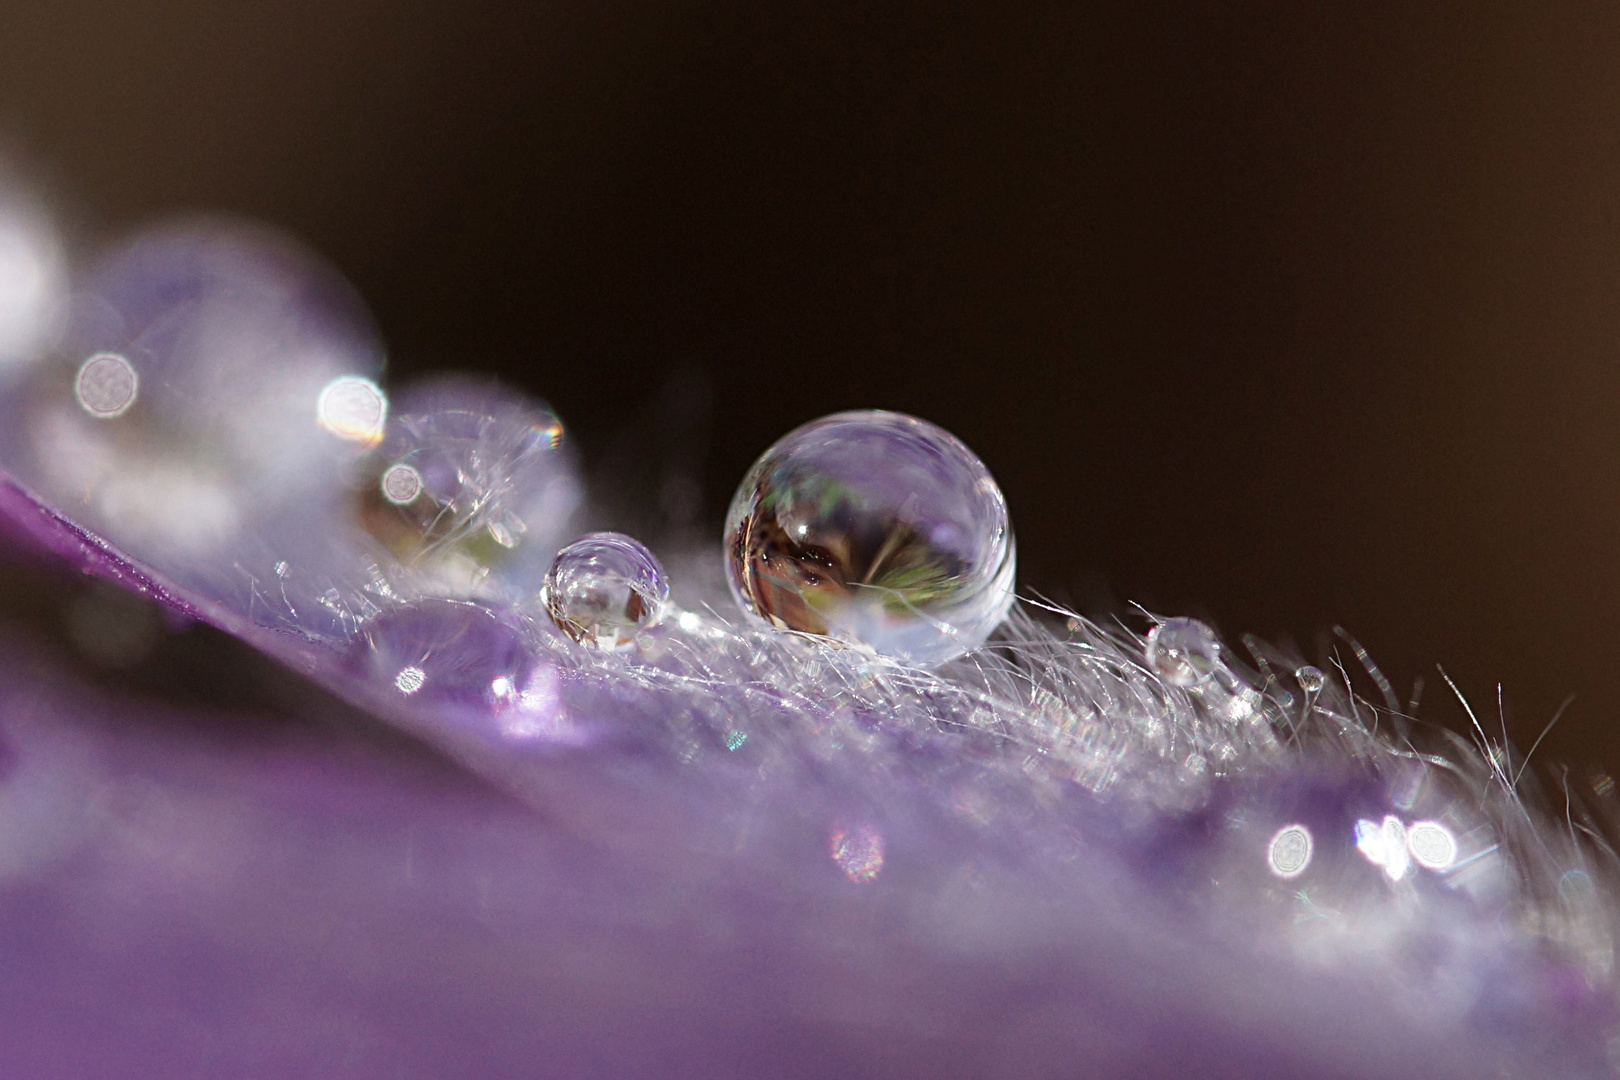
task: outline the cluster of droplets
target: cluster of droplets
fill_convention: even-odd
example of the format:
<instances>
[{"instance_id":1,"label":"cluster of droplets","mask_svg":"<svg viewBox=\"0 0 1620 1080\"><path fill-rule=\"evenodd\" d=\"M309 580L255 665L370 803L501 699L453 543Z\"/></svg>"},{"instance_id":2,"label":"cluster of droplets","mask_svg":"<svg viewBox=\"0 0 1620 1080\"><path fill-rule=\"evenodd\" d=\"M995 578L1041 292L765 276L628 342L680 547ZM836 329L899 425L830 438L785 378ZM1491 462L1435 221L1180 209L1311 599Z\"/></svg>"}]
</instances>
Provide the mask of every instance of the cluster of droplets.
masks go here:
<instances>
[{"instance_id":1,"label":"cluster of droplets","mask_svg":"<svg viewBox=\"0 0 1620 1080\"><path fill-rule=\"evenodd\" d=\"M631 537L597 532L566 544L583 497L577 458L554 411L490 384L455 378L428 379L391 398L380 383L384 354L364 307L337 273L290 239L261 227L210 218L157 227L111 248L68 285L52 231L0 198L0 372L11 385L0 407L0 465L51 504L132 555L239 632L285 631L319 651L341 647L368 658L347 668L414 706L432 702L500 714L524 707L529 670L565 642L599 653L632 654L662 625L670 588L656 556ZM803 426L769 449L742 482L726 525L725 553L736 599L756 627L906 665L933 666L979 647L1011 606L1015 552L1003 497L982 463L950 433L912 417L876 411L842 414Z\"/></svg>"},{"instance_id":2,"label":"cluster of droplets","mask_svg":"<svg viewBox=\"0 0 1620 1080\"><path fill-rule=\"evenodd\" d=\"M239 632L286 631L315 649L363 648L370 680L417 702L437 699L449 684L466 684L495 712L523 697L521 671L493 675L448 642L460 635L488 639L504 626L532 657L567 641L601 653L629 653L662 624L670 589L659 561L634 538L598 532L566 544L583 497L576 455L551 409L489 384L454 378L429 379L391 398L381 385L384 353L363 304L337 273L289 238L259 226L215 218L164 224L111 247L70 280L55 233L28 201L0 194L0 465L50 505L110 541ZM742 482L726 524L725 555L736 599L753 625L901 664L931 667L979 647L1011 606L1015 552L1004 499L983 464L951 434L913 417L877 411L841 414L801 427L769 449ZM460 629L439 642L433 624Z\"/></svg>"},{"instance_id":3,"label":"cluster of droplets","mask_svg":"<svg viewBox=\"0 0 1620 1080\"><path fill-rule=\"evenodd\" d=\"M1206 847L1230 840L1230 863L1199 878L1278 913L1283 944L1327 963L1416 944L1437 974L1413 984L1474 1003L1491 989L1458 977L1452 959L1474 948L1407 900L1422 893L1467 900L1487 923L1519 916L1530 870L1507 852L1534 849L1549 882L1530 929L1580 961L1591 986L1613 973L1609 909L1573 842L1532 828L1499 756L1453 751L1448 768L1378 735L1366 702L1315 667L1250 643L1255 671L1196 618L1156 618L1145 636L1109 631L1070 615L1068 638L1012 609L1016 551L1004 497L983 463L956 437L925 421L888 411L846 412L804 425L770 447L744 476L724 522L723 567L743 623L674 606L664 566L640 540L607 531L572 538L583 497L576 455L552 409L478 381L432 379L391 398L381 384L383 353L363 307L337 274L282 235L230 222L196 221L156 229L114 248L69 285L59 243L36 208L0 189L0 465L52 506L174 584L193 609L455 748L494 737L500 744L588 742L591 718L644 719L637 733L686 762L708 753L824 759L857 751L899 774L914 761L952 761L946 812L992 831L1077 787L1190 823ZM1274 790L1228 792L1222 827L1203 814L1218 781L1282 761L1281 749L1327 745L1366 768ZM825 854L852 886L877 879L892 852L881 820L831 821Z\"/></svg>"},{"instance_id":4,"label":"cluster of droplets","mask_svg":"<svg viewBox=\"0 0 1620 1080\"><path fill-rule=\"evenodd\" d=\"M581 645L587 652L640 658L642 681L680 669L682 647L663 631L671 591L664 568L644 543L620 533L591 533L556 550L535 588L535 554L550 551L577 495L554 416L507 410L466 383L435 384L393 407L381 437L363 460L356 489L359 519L371 540L391 554L398 576L386 585L400 599L359 621L371 683L417 707L483 709L509 730L527 713L538 724L551 699L527 688L536 666L570 662L558 643ZM739 604L759 629L786 642L825 643L879 665L929 667L981 646L1012 603L1013 545L1004 500L985 468L958 440L931 424L891 412L844 413L800 428L768 451L743 482L727 524L725 556ZM465 634L508 641L494 666L470 662L465 648L434 642L437 623L466 624ZM702 621L682 612L675 634L703 637ZM705 684L714 678L708 671L687 676Z\"/></svg>"}]
</instances>

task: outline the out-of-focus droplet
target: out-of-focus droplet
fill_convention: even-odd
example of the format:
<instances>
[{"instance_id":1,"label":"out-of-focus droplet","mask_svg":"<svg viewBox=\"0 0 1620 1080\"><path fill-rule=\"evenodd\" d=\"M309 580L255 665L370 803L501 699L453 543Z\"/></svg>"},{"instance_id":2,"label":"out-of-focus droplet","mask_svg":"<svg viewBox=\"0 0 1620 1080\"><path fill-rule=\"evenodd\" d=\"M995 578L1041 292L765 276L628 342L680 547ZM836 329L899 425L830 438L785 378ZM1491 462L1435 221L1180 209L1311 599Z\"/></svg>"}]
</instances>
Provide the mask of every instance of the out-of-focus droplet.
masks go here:
<instances>
[{"instance_id":1,"label":"out-of-focus droplet","mask_svg":"<svg viewBox=\"0 0 1620 1080\"><path fill-rule=\"evenodd\" d=\"M67 605L65 613L67 637L83 656L99 666L116 669L129 668L143 661L157 648L165 634L161 610L153 600L106 582L93 581Z\"/></svg>"},{"instance_id":2,"label":"out-of-focus droplet","mask_svg":"<svg viewBox=\"0 0 1620 1080\"><path fill-rule=\"evenodd\" d=\"M535 656L518 628L480 604L442 599L425 599L382 612L366 624L356 648L355 664L376 688L424 705L445 705L493 714L520 707L535 665Z\"/></svg>"},{"instance_id":3,"label":"out-of-focus droplet","mask_svg":"<svg viewBox=\"0 0 1620 1080\"><path fill-rule=\"evenodd\" d=\"M1267 856L1269 868L1274 875L1284 879L1291 879L1299 876L1308 868L1313 852L1313 841L1309 830L1301 824L1290 824L1274 834L1268 846Z\"/></svg>"},{"instance_id":4,"label":"out-of-focus droplet","mask_svg":"<svg viewBox=\"0 0 1620 1080\"><path fill-rule=\"evenodd\" d=\"M66 312L68 291L66 261L58 233L41 206L11 184L0 169L0 385L49 348L60 333Z\"/></svg>"},{"instance_id":5,"label":"out-of-focus droplet","mask_svg":"<svg viewBox=\"0 0 1620 1080\"><path fill-rule=\"evenodd\" d=\"M363 423L352 396L322 394L333 387L364 384L380 370L382 354L363 307L339 276L291 241L259 227L218 221L196 221L144 233L98 261L82 281L62 343L28 370L0 407L0 462L66 513L169 576L235 606L247 604L250 572L269 578L270 560L255 564L258 548L286 544L279 556L303 566L313 561L308 536L334 536L346 483L343 472L358 453L334 425Z\"/></svg>"},{"instance_id":6,"label":"out-of-focus droplet","mask_svg":"<svg viewBox=\"0 0 1620 1080\"><path fill-rule=\"evenodd\" d=\"M1317 694L1322 690L1325 684L1325 676L1321 670L1311 665L1306 665L1296 669L1295 676L1301 688L1306 694Z\"/></svg>"},{"instance_id":7,"label":"out-of-focus droplet","mask_svg":"<svg viewBox=\"0 0 1620 1080\"><path fill-rule=\"evenodd\" d=\"M670 591L661 565L651 551L634 538L618 533L606 532L587 535L560 550L545 578L544 592L546 607L554 623L576 641L602 650L629 647L637 633L660 622Z\"/></svg>"},{"instance_id":8,"label":"out-of-focus droplet","mask_svg":"<svg viewBox=\"0 0 1620 1080\"><path fill-rule=\"evenodd\" d=\"M1196 619L1179 617L1163 620L1149 631L1145 654L1148 665L1167 682L1180 687L1192 687L1207 681L1220 665L1220 646L1217 637L1209 626Z\"/></svg>"},{"instance_id":9,"label":"out-of-focus droplet","mask_svg":"<svg viewBox=\"0 0 1620 1080\"><path fill-rule=\"evenodd\" d=\"M429 594L517 601L535 592L583 494L573 453L563 442L563 426L544 405L527 402L488 384L449 378L423 383L395 400L383 437L361 469L357 504L360 523L400 565L396 589L406 595Z\"/></svg>"},{"instance_id":10,"label":"out-of-focus droplet","mask_svg":"<svg viewBox=\"0 0 1620 1080\"><path fill-rule=\"evenodd\" d=\"M737 601L751 617L771 627L846 640L916 664L940 663L980 645L1005 617L1013 599L1015 548L1004 496L981 461L953 435L922 420L889 411L841 413L800 427L772 446L747 473L730 506L725 537L730 584Z\"/></svg>"}]
</instances>

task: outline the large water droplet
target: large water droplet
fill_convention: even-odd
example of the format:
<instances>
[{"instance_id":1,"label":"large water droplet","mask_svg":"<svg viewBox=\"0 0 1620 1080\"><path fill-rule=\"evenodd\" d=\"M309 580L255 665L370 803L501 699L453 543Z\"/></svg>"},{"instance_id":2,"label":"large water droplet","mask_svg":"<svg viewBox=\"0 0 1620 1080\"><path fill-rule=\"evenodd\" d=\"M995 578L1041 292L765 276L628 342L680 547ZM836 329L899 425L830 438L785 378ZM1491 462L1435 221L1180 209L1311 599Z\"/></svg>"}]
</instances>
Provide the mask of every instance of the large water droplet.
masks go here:
<instances>
[{"instance_id":1,"label":"large water droplet","mask_svg":"<svg viewBox=\"0 0 1620 1080\"><path fill-rule=\"evenodd\" d=\"M1199 620L1183 617L1166 619L1152 628L1148 635L1145 658L1149 666L1167 682L1180 687L1192 687L1208 680L1219 667L1220 645L1213 630Z\"/></svg>"},{"instance_id":2,"label":"large water droplet","mask_svg":"<svg viewBox=\"0 0 1620 1080\"><path fill-rule=\"evenodd\" d=\"M563 426L545 406L523 401L488 384L447 377L420 384L395 400L382 438L361 472L357 503L359 521L398 564L396 587L401 594L432 594L517 601L534 594L582 496L574 455L563 441Z\"/></svg>"},{"instance_id":3,"label":"large water droplet","mask_svg":"<svg viewBox=\"0 0 1620 1080\"><path fill-rule=\"evenodd\" d=\"M981 461L954 436L932 424L890 411L841 413L800 427L771 447L749 471L732 502L725 530L730 584L739 603L748 614L769 626L850 641L914 663L938 663L978 646L1004 618L1013 600L1015 550L1004 497Z\"/></svg>"},{"instance_id":4,"label":"large water droplet","mask_svg":"<svg viewBox=\"0 0 1620 1080\"><path fill-rule=\"evenodd\" d=\"M652 552L634 538L618 533L606 532L587 535L560 550L545 579L545 602L553 623L575 640L596 648L613 649L630 646L639 631L658 624L670 593L662 567Z\"/></svg>"}]
</instances>

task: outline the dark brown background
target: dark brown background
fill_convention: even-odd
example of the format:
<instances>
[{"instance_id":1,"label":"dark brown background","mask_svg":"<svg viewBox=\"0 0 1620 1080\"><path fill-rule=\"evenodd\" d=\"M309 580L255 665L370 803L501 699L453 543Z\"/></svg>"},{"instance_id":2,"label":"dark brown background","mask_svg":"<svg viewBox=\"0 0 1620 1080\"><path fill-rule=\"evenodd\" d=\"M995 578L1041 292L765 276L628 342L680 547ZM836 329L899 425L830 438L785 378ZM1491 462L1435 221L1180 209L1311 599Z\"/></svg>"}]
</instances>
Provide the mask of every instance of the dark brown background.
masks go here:
<instances>
[{"instance_id":1,"label":"dark brown background","mask_svg":"<svg viewBox=\"0 0 1620 1080\"><path fill-rule=\"evenodd\" d=\"M796 423L841 407L881 406L917 412L954 430L983 455L1011 499L1027 586L1103 611L1132 600L1316 648L1334 621L1358 633L1403 689L1427 672L1426 714L1454 719L1431 677L1438 660L1488 709L1503 680L1515 736L1528 743L1568 692L1580 697L1550 743L1557 757L1620 760L1611 696L1620 638L1620 75L1620 10L1609 4L1459 5L1425 15L1406 4L887 4L714 0L288 0L272 3L11 0L0 8L0 122L86 241L176 209L212 208L265 217L300 235L343 267L374 306L399 373L452 365L497 371L552 400L596 459L612 461L631 488L666 466L649 445L702 456L703 519L712 523L751 457Z\"/></svg>"}]
</instances>

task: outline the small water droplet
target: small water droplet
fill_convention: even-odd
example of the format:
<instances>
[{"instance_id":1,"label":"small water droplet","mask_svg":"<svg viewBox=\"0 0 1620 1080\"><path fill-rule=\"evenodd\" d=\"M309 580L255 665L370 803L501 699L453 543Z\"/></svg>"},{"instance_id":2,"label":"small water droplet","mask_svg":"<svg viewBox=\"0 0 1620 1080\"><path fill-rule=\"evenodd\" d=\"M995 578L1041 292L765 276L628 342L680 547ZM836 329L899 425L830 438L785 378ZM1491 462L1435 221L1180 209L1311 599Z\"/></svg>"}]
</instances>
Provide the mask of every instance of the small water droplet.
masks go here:
<instances>
[{"instance_id":1,"label":"small water droplet","mask_svg":"<svg viewBox=\"0 0 1620 1080\"><path fill-rule=\"evenodd\" d=\"M612 649L628 647L639 631L656 625L662 616L670 593L661 565L652 552L634 538L618 533L606 532L587 535L561 549L546 575L544 592L547 609L555 625L575 640L595 648Z\"/></svg>"},{"instance_id":2,"label":"small water droplet","mask_svg":"<svg viewBox=\"0 0 1620 1080\"><path fill-rule=\"evenodd\" d=\"M1301 688L1306 694L1317 694L1322 690L1325 684L1325 676L1321 670L1311 665L1306 665L1296 669L1295 676Z\"/></svg>"},{"instance_id":3,"label":"small water droplet","mask_svg":"<svg viewBox=\"0 0 1620 1080\"><path fill-rule=\"evenodd\" d=\"M1145 657L1148 665L1167 682L1180 687L1192 687L1207 681L1220 665L1220 644L1213 631L1207 624L1193 618L1179 617L1164 620L1153 627L1148 633Z\"/></svg>"},{"instance_id":4,"label":"small water droplet","mask_svg":"<svg viewBox=\"0 0 1620 1080\"><path fill-rule=\"evenodd\" d=\"M936 664L979 646L1004 618L1013 600L1015 549L1004 498L982 462L956 438L935 425L895 412L869 411L837 414L801 427L772 446L748 472L730 506L725 535L730 584L739 604L752 619L776 628L842 639L915 663Z\"/></svg>"}]
</instances>

